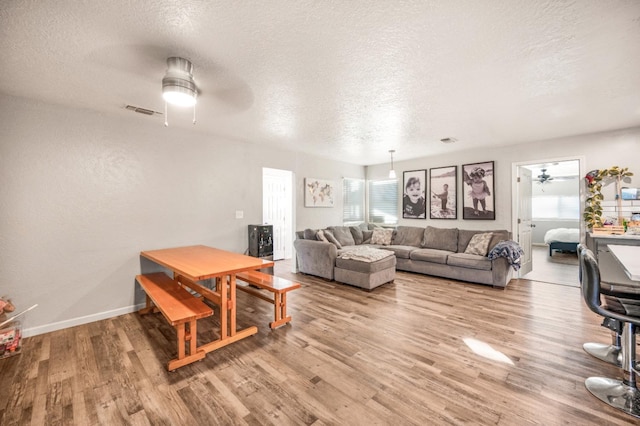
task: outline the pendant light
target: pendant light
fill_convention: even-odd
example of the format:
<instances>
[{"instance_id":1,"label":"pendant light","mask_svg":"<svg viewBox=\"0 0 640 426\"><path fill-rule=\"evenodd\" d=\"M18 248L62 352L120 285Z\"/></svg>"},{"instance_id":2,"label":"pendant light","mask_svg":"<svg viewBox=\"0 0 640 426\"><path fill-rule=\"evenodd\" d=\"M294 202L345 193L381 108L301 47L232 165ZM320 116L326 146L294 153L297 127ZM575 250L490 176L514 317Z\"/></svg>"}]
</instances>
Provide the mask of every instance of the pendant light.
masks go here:
<instances>
[{"instance_id":1,"label":"pendant light","mask_svg":"<svg viewBox=\"0 0 640 426\"><path fill-rule=\"evenodd\" d=\"M195 105L197 101L197 87L193 78L193 65L189 60L179 57L171 57L167 59L167 72L162 81L162 86L163 98L165 101L165 126L168 126L167 104L170 104L181 107L193 107L193 124L196 124Z\"/></svg>"},{"instance_id":2,"label":"pendant light","mask_svg":"<svg viewBox=\"0 0 640 426\"><path fill-rule=\"evenodd\" d=\"M394 169L393 162L393 152L394 154L395 150L389 150L389 151L391 158L389 175L388 175L390 179L395 179L396 177L396 173Z\"/></svg>"}]
</instances>

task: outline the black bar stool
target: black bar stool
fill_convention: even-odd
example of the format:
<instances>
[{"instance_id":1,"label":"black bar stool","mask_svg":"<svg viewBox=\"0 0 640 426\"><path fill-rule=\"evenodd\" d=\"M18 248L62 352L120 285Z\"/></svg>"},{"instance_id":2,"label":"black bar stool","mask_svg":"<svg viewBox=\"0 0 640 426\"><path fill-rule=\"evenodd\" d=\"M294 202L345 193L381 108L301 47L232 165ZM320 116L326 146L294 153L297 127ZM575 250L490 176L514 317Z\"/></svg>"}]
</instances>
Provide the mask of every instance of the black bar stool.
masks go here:
<instances>
[{"instance_id":1,"label":"black bar stool","mask_svg":"<svg viewBox=\"0 0 640 426\"><path fill-rule=\"evenodd\" d=\"M579 252L582 278L582 289L583 297L588 307L597 314L620 321L623 325L621 340L621 362L623 373L623 381L604 377L591 377L585 380L585 387L597 398L611 406L636 417L640 418L640 394L636 385L635 355L636 339L636 329L640 324L640 317L623 314L602 307L600 299L602 293L601 289L600 274L597 262L592 252L586 248ZM610 295L627 299L637 299L639 295L609 291Z\"/></svg>"},{"instance_id":2,"label":"black bar stool","mask_svg":"<svg viewBox=\"0 0 640 426\"><path fill-rule=\"evenodd\" d=\"M622 324L620 321L604 316L602 326L612 330L612 343L608 344L592 342L583 343L583 348L588 354L608 363L616 366L621 367L621 344ZM620 302L611 296L605 294L604 298L607 308L622 314L626 313ZM579 280L582 286L583 273L582 272L583 256L579 256L583 250L587 250L586 246L578 243L577 250L580 262L579 273ZM601 287L606 287L605 283L601 283Z\"/></svg>"}]
</instances>

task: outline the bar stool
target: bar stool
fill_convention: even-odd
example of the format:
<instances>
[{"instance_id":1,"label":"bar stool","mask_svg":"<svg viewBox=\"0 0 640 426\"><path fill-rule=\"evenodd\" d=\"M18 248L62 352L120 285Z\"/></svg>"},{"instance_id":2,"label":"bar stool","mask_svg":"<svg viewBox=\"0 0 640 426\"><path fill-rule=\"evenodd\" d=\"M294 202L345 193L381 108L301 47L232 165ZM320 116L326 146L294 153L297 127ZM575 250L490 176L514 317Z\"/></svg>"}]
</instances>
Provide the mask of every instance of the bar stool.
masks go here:
<instances>
[{"instance_id":1,"label":"bar stool","mask_svg":"<svg viewBox=\"0 0 640 426\"><path fill-rule=\"evenodd\" d=\"M597 398L611 406L635 417L640 418L640 393L636 385L635 355L636 339L635 332L640 323L640 317L623 314L602 307L600 300L601 292L600 273L597 262L592 252L586 248L579 252L582 277L582 293L586 304L594 313L620 321L623 325L621 340L621 356L623 375L623 381L604 377L590 377L585 380L585 386ZM635 295L615 292L617 297L636 299Z\"/></svg>"},{"instance_id":2,"label":"bar stool","mask_svg":"<svg viewBox=\"0 0 640 426\"><path fill-rule=\"evenodd\" d=\"M615 366L621 367L621 345L622 323L619 321L605 316L601 325L612 331L612 343L608 344L589 342L583 344L583 349L592 356ZM606 308L624 314L625 312L623 306L613 297L605 294L604 299L606 304ZM581 254L583 250L587 250L586 246L578 243L577 248L580 263L579 272L579 280L582 286L583 275L582 272L584 258ZM601 287L607 287L606 283L601 283Z\"/></svg>"}]
</instances>

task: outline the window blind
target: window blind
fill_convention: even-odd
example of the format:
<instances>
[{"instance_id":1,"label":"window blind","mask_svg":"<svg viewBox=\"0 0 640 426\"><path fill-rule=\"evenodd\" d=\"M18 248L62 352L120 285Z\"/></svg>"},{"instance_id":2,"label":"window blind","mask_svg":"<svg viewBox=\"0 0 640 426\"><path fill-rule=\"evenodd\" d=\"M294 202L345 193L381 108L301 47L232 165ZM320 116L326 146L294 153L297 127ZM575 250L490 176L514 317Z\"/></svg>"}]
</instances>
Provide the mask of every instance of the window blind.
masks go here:
<instances>
[{"instance_id":1,"label":"window blind","mask_svg":"<svg viewBox=\"0 0 640 426\"><path fill-rule=\"evenodd\" d=\"M549 196L536 196L532 197L532 217L536 219L579 219L579 210L580 208L578 196L562 196L553 195Z\"/></svg>"},{"instance_id":2,"label":"window blind","mask_svg":"<svg viewBox=\"0 0 640 426\"><path fill-rule=\"evenodd\" d=\"M343 223L365 222L365 181L362 179L358 179L344 178L343 183Z\"/></svg>"},{"instance_id":3,"label":"window blind","mask_svg":"<svg viewBox=\"0 0 640 426\"><path fill-rule=\"evenodd\" d=\"M397 224L398 220L398 180L374 180L368 181L369 204L368 207L368 218L369 222L383 224Z\"/></svg>"}]
</instances>

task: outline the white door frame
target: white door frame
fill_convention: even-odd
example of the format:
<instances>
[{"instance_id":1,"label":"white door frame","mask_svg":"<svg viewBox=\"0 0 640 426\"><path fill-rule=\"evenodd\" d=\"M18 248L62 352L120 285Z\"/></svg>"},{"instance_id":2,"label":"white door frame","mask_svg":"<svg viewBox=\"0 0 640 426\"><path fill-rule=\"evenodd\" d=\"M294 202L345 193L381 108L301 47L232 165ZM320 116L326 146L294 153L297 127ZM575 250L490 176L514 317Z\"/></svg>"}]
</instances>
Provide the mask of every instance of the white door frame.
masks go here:
<instances>
[{"instance_id":1,"label":"white door frame","mask_svg":"<svg viewBox=\"0 0 640 426\"><path fill-rule=\"evenodd\" d=\"M587 172L586 169L586 160L585 156L572 156L568 157L556 157L539 159L512 163L512 233L517 231L518 227L517 221L519 216L519 205L517 185L518 167L543 163L548 163L568 161L578 161L580 177L585 176ZM583 218L583 213L585 194L585 189L584 182L580 178L579 191L579 200L580 198L579 213L580 241L584 243L585 239L585 228Z\"/></svg>"}]
</instances>

